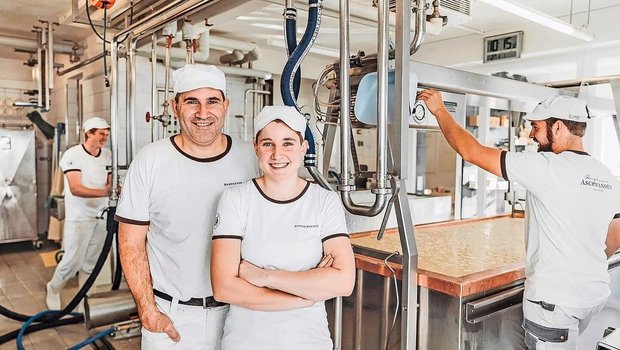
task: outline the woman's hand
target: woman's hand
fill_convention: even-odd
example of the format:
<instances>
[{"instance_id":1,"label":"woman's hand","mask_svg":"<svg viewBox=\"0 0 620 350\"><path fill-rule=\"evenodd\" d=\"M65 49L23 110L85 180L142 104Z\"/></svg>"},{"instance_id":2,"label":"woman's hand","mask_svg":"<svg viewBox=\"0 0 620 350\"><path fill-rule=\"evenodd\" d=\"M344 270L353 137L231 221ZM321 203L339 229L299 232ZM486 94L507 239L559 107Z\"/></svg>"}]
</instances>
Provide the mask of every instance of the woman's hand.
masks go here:
<instances>
[{"instance_id":1,"label":"woman's hand","mask_svg":"<svg viewBox=\"0 0 620 350\"><path fill-rule=\"evenodd\" d=\"M254 285L258 287L264 287L266 283L266 279L268 274L268 271L258 267L255 265L245 260L242 260L239 266L239 277Z\"/></svg>"}]
</instances>

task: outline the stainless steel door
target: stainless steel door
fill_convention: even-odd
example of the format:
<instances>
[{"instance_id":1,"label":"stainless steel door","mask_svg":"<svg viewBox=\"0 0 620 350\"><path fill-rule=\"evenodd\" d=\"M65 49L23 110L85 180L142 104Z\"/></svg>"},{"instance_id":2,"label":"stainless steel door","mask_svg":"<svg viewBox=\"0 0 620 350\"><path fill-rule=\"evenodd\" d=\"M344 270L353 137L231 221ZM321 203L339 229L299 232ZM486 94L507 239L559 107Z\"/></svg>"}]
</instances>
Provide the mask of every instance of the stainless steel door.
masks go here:
<instances>
[{"instance_id":1,"label":"stainless steel door","mask_svg":"<svg viewBox=\"0 0 620 350\"><path fill-rule=\"evenodd\" d=\"M36 195L35 135L32 127L0 127L0 243L23 240L33 240L37 238L36 212L37 213Z\"/></svg>"}]
</instances>

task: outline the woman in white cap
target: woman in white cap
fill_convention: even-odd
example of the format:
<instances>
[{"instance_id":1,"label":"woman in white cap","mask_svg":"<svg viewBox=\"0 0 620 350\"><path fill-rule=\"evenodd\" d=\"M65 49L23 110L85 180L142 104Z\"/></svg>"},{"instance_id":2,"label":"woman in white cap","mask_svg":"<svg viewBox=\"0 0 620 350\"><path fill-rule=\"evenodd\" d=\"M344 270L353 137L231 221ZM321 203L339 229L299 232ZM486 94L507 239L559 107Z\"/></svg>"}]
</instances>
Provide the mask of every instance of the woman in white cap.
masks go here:
<instances>
[{"instance_id":1,"label":"woman in white cap","mask_svg":"<svg viewBox=\"0 0 620 350\"><path fill-rule=\"evenodd\" d=\"M110 127L105 119L94 117L85 121L83 125L86 140L83 144L79 144L66 150L60 160L59 165L65 175L64 183L65 213L63 236L64 255L46 288L46 303L49 309L56 310L61 308L60 292L66 283L78 273L79 285L84 283L92 271L103 246L106 233L106 221L97 219L98 212L107 206L107 200L111 187L111 178L106 167L111 165L111 152L104 147L110 132Z\"/></svg>"},{"instance_id":2,"label":"woman in white cap","mask_svg":"<svg viewBox=\"0 0 620 350\"><path fill-rule=\"evenodd\" d=\"M324 301L339 296L351 295L354 283L355 266L343 209L337 194L298 177L297 172L308 145L302 136L306 127L305 118L293 107L269 106L263 109L255 119L255 150L263 176L225 191L220 199L213 232L211 274L214 296L217 300L231 304L225 325L222 350L253 349L301 349L316 350L333 348L329 333Z\"/></svg>"}]
</instances>

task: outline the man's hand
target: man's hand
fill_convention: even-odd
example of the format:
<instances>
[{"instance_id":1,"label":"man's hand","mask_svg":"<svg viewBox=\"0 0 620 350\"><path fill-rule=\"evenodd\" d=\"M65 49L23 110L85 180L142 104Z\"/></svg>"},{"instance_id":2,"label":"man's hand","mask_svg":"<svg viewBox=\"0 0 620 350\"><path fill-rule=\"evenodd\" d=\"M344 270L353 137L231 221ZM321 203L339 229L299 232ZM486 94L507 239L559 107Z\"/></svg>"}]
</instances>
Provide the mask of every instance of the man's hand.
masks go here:
<instances>
[{"instance_id":1,"label":"man's hand","mask_svg":"<svg viewBox=\"0 0 620 350\"><path fill-rule=\"evenodd\" d=\"M239 266L239 277L254 285L258 287L264 287L266 283L266 279L267 277L268 271L258 267L255 265L246 261L247 260L242 260Z\"/></svg>"},{"instance_id":2,"label":"man's hand","mask_svg":"<svg viewBox=\"0 0 620 350\"><path fill-rule=\"evenodd\" d=\"M149 331L155 333L166 333L170 339L176 342L180 341L180 336L178 332L173 325L172 321L164 314L158 310L155 310L141 315L142 326Z\"/></svg>"},{"instance_id":3,"label":"man's hand","mask_svg":"<svg viewBox=\"0 0 620 350\"><path fill-rule=\"evenodd\" d=\"M437 91L433 89L429 89L418 92L417 99L424 101L428 109L433 115L437 116L441 111L445 110L445 106L444 106L441 94Z\"/></svg>"}]
</instances>

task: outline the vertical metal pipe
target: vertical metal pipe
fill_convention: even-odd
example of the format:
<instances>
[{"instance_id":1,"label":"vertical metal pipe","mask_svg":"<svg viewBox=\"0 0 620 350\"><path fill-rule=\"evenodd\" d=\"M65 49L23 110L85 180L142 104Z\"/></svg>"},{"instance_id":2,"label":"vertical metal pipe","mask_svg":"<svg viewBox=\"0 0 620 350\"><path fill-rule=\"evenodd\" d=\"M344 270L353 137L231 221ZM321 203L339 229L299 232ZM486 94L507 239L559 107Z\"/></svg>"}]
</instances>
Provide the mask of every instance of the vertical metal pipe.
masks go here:
<instances>
[{"instance_id":1,"label":"vertical metal pipe","mask_svg":"<svg viewBox=\"0 0 620 350\"><path fill-rule=\"evenodd\" d=\"M118 124L118 112L117 108L118 90L118 43L115 38L110 45L110 56L111 60L110 78L111 82L110 91L110 122L111 126L110 141L110 147L112 155L111 168L112 166L112 185L110 197L110 202L115 205L118 198L118 194L117 190L118 184L118 135L119 131Z\"/></svg>"},{"instance_id":2,"label":"vertical metal pipe","mask_svg":"<svg viewBox=\"0 0 620 350\"><path fill-rule=\"evenodd\" d=\"M37 30L37 43L38 41L37 50L37 60L38 64L36 69L37 75L37 89L38 93L37 102L39 109L44 107L43 101L44 97L43 86L43 69L41 69L42 65L42 46L43 42L42 37L42 32Z\"/></svg>"},{"instance_id":3,"label":"vertical metal pipe","mask_svg":"<svg viewBox=\"0 0 620 350\"><path fill-rule=\"evenodd\" d=\"M387 131L388 97L388 62L389 8L388 0L380 0L378 3L378 37L377 78L378 80L377 93L377 172L376 170L377 189L383 189L387 188Z\"/></svg>"},{"instance_id":4,"label":"vertical metal pipe","mask_svg":"<svg viewBox=\"0 0 620 350\"><path fill-rule=\"evenodd\" d=\"M131 146L130 118L131 110L133 109L131 104L133 103L131 95L133 86L131 84L131 79L133 66L132 66L131 62L133 59L131 52L131 46L133 39L131 36L127 38L128 43L126 51L125 60L125 124L126 128L125 139L125 146L126 160L125 164L130 164L131 155L132 151Z\"/></svg>"},{"instance_id":5,"label":"vertical metal pipe","mask_svg":"<svg viewBox=\"0 0 620 350\"><path fill-rule=\"evenodd\" d=\"M343 314L342 316L343 310L343 300L341 296L335 298L334 307L334 350L342 350L342 328Z\"/></svg>"},{"instance_id":6,"label":"vertical metal pipe","mask_svg":"<svg viewBox=\"0 0 620 350\"><path fill-rule=\"evenodd\" d=\"M129 42L128 49L128 68L130 71L127 76L128 80L127 89L129 93L127 97L128 121L127 129L129 136L129 142L127 146L129 150L126 164L128 165L132 162L134 154L137 150L136 143L136 133L135 110L136 75L136 42L132 37Z\"/></svg>"},{"instance_id":7,"label":"vertical metal pipe","mask_svg":"<svg viewBox=\"0 0 620 350\"><path fill-rule=\"evenodd\" d=\"M341 173L341 185L339 188L343 193L351 191L351 181L349 173L349 155L347 151L350 144L351 136L350 138L351 126L349 117L350 109L350 86L349 71L350 67L349 56L350 51L349 42L349 21L350 17L348 0L340 0L339 11L340 9L340 68L339 84L340 96L340 151Z\"/></svg>"},{"instance_id":8,"label":"vertical metal pipe","mask_svg":"<svg viewBox=\"0 0 620 350\"><path fill-rule=\"evenodd\" d=\"M410 62L410 58L412 46L408 48L410 35L410 27L411 3L407 1L396 1L396 29L395 33L396 41L395 66L395 106L396 118L389 131L391 140L393 161L395 176L391 178L392 188L397 194L395 208L403 257L402 263L401 306L401 350L417 350L417 326L418 304L417 268L418 258L417 248L412 219L413 215L408 201L406 183L408 164L408 158L402 155L396 156L402 150L406 150L408 137ZM421 43L424 35L424 25L417 25L415 29L415 37L420 40L414 40L415 52ZM420 13L424 7L425 0L417 0L418 9L417 18L420 19ZM425 17L420 20L425 23Z\"/></svg>"},{"instance_id":9,"label":"vertical metal pipe","mask_svg":"<svg viewBox=\"0 0 620 350\"><path fill-rule=\"evenodd\" d=\"M159 105L158 103L157 80L157 37L154 32L151 37L152 42L151 51L151 87L152 91L151 96L151 116L155 116L158 115L158 109ZM151 130L151 142L155 141L155 122L152 120L150 120Z\"/></svg>"},{"instance_id":10,"label":"vertical metal pipe","mask_svg":"<svg viewBox=\"0 0 620 350\"><path fill-rule=\"evenodd\" d=\"M355 303L354 307L355 307L354 344L354 350L362 350L362 338L363 316L363 308L364 296L363 289L364 275L364 271L360 269L356 269L356 282Z\"/></svg>"},{"instance_id":11,"label":"vertical metal pipe","mask_svg":"<svg viewBox=\"0 0 620 350\"><path fill-rule=\"evenodd\" d=\"M165 62L165 68L164 91L164 100L163 104L164 110L161 116L167 117L169 114L168 108L169 104L168 98L169 94L169 89L170 67L170 51L171 49L170 45L166 45ZM168 125L168 119L162 122L163 128L163 137L165 137L167 133Z\"/></svg>"},{"instance_id":12,"label":"vertical metal pipe","mask_svg":"<svg viewBox=\"0 0 620 350\"><path fill-rule=\"evenodd\" d=\"M382 349L387 349L387 343L389 339L389 330L390 326L389 315L390 305L391 281L389 276L383 276L383 292L382 296L381 303L380 338L380 345Z\"/></svg>"},{"instance_id":13,"label":"vertical metal pipe","mask_svg":"<svg viewBox=\"0 0 620 350\"><path fill-rule=\"evenodd\" d=\"M54 89L54 59L53 24L50 20L47 24L47 38L46 53L48 72L47 78L48 82L48 90Z\"/></svg>"}]
</instances>

